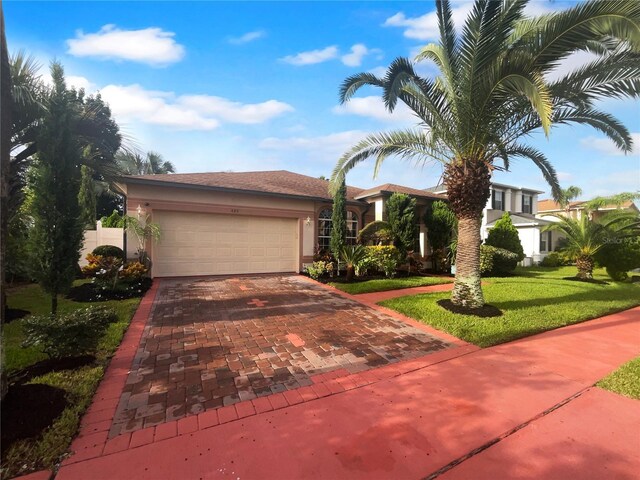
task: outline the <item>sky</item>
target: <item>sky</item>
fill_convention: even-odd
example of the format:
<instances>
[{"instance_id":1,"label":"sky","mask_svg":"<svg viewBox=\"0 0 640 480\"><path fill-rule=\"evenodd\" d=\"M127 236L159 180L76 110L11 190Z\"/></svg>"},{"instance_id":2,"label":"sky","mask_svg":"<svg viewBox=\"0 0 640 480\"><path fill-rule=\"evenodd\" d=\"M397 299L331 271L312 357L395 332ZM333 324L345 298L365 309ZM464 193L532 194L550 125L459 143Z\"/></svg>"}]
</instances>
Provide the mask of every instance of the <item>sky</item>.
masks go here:
<instances>
[{"instance_id":1,"label":"sky","mask_svg":"<svg viewBox=\"0 0 640 480\"><path fill-rule=\"evenodd\" d=\"M4 0L3 5L10 53L22 50L39 60L45 79L50 62L56 58L64 66L68 84L92 93L99 92L109 105L129 145L143 152L155 151L175 164L178 172L288 170L313 176L329 176L339 157L367 134L411 127L416 123L409 111L399 108L392 114L386 113L377 89L362 89L348 104L338 105L339 86L348 76L365 71L381 74L396 56L414 57L421 47L438 39L434 1L318 2L37 2ZM640 190L640 101L606 100L600 107L620 118L632 133L636 144L632 153L624 156L601 133L585 127L567 126L555 127L548 139L539 133L527 141L544 152L555 167L562 186L576 185L583 189L585 197ZM374 180L372 160L359 165L347 175L348 184L365 188L390 182L423 189L438 183L443 170L439 164L414 165L389 158ZM494 175L497 182L542 190L550 191L536 167L525 159L512 162L511 171ZM531 0L528 13L539 14L568 7L579 0ZM467 1L454 1L454 19L460 28L471 4ZM581 53L568 59L560 68L564 73L590 59ZM420 74L433 77L436 73L434 65L418 64Z\"/></svg>"}]
</instances>

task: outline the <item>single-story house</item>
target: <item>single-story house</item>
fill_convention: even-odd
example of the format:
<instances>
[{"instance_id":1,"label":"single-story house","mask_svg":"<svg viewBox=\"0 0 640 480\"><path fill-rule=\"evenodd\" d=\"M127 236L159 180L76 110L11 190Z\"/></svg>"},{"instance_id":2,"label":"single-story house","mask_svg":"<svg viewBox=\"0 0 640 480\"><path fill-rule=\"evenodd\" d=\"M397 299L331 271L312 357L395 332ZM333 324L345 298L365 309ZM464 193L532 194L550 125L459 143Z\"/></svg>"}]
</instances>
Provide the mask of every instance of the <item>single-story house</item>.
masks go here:
<instances>
[{"instance_id":1,"label":"single-story house","mask_svg":"<svg viewBox=\"0 0 640 480\"><path fill-rule=\"evenodd\" d=\"M224 172L127 176L120 179L116 186L126 199L125 209L128 215L149 215L149 219L161 227L161 239L156 243L150 243L146 248L152 260L152 275L157 277L288 272L297 272L313 261L314 251L328 247L331 233L332 199L328 191L328 181L286 171L266 171L262 172ZM420 222L420 245L422 254L427 253L426 230L423 223L424 210L430 201L447 198L436 193L390 184L368 189L347 187L347 240L354 242L360 229L370 221L384 219L385 202L395 191L416 197ZM127 257L135 257L136 244L130 237L126 243Z\"/></svg>"}]
</instances>

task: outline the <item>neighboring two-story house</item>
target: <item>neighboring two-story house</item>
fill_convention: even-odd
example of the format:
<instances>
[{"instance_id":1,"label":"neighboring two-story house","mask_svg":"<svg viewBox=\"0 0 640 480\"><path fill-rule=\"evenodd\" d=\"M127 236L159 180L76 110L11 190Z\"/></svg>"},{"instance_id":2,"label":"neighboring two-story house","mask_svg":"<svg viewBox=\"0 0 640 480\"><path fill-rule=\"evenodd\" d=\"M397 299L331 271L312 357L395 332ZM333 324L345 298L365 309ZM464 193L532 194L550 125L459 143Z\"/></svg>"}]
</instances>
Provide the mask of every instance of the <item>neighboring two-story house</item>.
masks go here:
<instances>
[{"instance_id":1,"label":"neighboring two-story house","mask_svg":"<svg viewBox=\"0 0 640 480\"><path fill-rule=\"evenodd\" d=\"M544 192L532 189L496 183L491 184L491 195L484 209L481 227L481 239L486 239L489 231L506 211L510 213L511 219L519 234L525 256L522 264L526 266L535 264L543 259L554 247L550 232L542 232L543 228L552 222L536 217L538 205L538 196ZM426 190L436 193L446 195L446 188L443 184Z\"/></svg>"}]
</instances>

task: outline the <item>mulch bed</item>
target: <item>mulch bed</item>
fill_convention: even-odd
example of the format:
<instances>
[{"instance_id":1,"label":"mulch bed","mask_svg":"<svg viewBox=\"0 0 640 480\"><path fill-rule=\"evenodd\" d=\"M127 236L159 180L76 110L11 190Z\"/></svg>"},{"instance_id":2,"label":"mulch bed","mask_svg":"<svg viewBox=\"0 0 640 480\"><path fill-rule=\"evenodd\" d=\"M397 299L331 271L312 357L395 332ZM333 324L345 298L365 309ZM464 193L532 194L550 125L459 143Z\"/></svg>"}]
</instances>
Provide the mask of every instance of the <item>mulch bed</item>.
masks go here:
<instances>
[{"instance_id":1,"label":"mulch bed","mask_svg":"<svg viewBox=\"0 0 640 480\"><path fill-rule=\"evenodd\" d=\"M1 421L1 436L0 441L2 454L8 450L12 444L19 440L35 437L52 424L57 417L61 414L67 405L64 390L44 384L13 384L9 389L2 402Z\"/></svg>"},{"instance_id":2,"label":"mulch bed","mask_svg":"<svg viewBox=\"0 0 640 480\"><path fill-rule=\"evenodd\" d=\"M498 308L494 306L486 304L480 308L471 308L455 305L448 299L438 300L437 304L441 307L451 312L456 314L469 315L484 318L498 317L503 315L503 312Z\"/></svg>"},{"instance_id":3,"label":"mulch bed","mask_svg":"<svg viewBox=\"0 0 640 480\"><path fill-rule=\"evenodd\" d=\"M126 288L118 287L114 290L103 290L98 288L92 283L85 283L71 288L65 298L78 302L101 302L111 300L123 300L143 296L146 291L151 287L152 279L145 277L137 284L130 284Z\"/></svg>"}]
</instances>

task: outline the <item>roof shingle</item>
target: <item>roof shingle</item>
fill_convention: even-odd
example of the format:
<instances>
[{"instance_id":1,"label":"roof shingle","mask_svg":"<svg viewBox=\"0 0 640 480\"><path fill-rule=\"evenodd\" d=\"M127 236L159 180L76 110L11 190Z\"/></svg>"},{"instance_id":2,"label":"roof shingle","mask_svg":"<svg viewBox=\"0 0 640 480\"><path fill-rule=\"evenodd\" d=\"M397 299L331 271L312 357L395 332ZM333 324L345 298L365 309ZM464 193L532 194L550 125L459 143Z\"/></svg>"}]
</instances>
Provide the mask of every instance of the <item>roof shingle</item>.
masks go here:
<instances>
[{"instance_id":1,"label":"roof shingle","mask_svg":"<svg viewBox=\"0 0 640 480\"><path fill-rule=\"evenodd\" d=\"M123 183L153 183L170 185L174 184L195 186L252 192L256 192L331 200L332 198L328 191L329 181L283 170L277 171L223 172L168 174L127 176L123 177ZM356 187L347 187L347 200L354 201L363 190Z\"/></svg>"}]
</instances>

